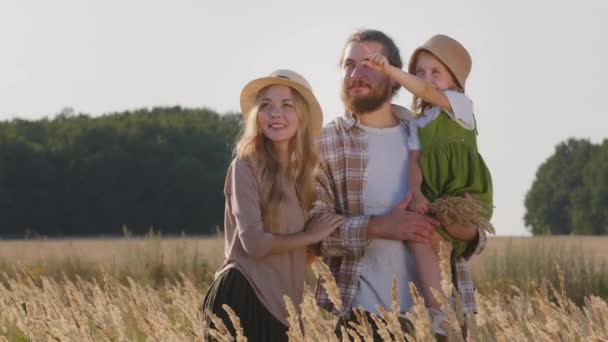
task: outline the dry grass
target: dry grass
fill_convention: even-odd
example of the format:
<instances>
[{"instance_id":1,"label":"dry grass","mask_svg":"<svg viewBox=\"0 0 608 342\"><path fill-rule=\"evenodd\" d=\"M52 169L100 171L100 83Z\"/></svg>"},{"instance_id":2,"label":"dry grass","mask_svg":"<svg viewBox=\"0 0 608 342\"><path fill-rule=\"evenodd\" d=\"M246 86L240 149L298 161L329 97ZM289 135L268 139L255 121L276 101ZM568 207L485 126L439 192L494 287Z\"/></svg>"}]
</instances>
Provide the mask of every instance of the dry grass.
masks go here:
<instances>
[{"instance_id":1,"label":"dry grass","mask_svg":"<svg viewBox=\"0 0 608 342\"><path fill-rule=\"evenodd\" d=\"M72 257L83 258L97 265L105 265L110 266L124 263L125 254L129 254L129 251L138 251L145 250L150 244L150 237L146 238L80 239L52 240L14 240L0 241L0 260L18 260L25 264L30 264L45 260ZM159 240L159 245L168 262L173 262L178 255L177 251L185 246L189 253L197 253L200 258L215 264L220 262L223 257L223 240L217 237L209 238L196 238L164 237Z\"/></svg>"},{"instance_id":2,"label":"dry grass","mask_svg":"<svg viewBox=\"0 0 608 342\"><path fill-rule=\"evenodd\" d=\"M203 324L199 307L211 274L221 259L223 245L220 239L162 239L155 234L144 239L0 242L0 273L5 273L0 282L0 341L203 341L208 330ZM481 309L477 316L468 316L448 304L452 285L445 281L437 296L449 318L450 340L461 341L460 328L465 321L470 332L467 341L608 341L608 295L594 296L593 281L601 285L608 273L602 266L608 258L608 238L491 238L485 254L472 262L481 291L478 300ZM336 319L324 313L315 305L311 290L308 286L299 313L291 304L291 341L340 341L334 334ZM427 341L431 338L428 318L421 296L412 288L415 305L407 316L416 329L402 332L399 314L400 309L396 303L375 319L385 339L397 341ZM369 341L369 327L364 321L343 330L344 340ZM317 263L315 269L331 292L336 292L335 283L327 274L325 265ZM218 339L228 341L245 341L245 336L228 337L225 331L211 331ZM228 325L239 326L238 318L233 316ZM560 266L561 272L555 269L556 260ZM23 266L13 267L16 262ZM571 280L587 278L577 282Z\"/></svg>"},{"instance_id":3,"label":"dry grass","mask_svg":"<svg viewBox=\"0 0 608 342\"><path fill-rule=\"evenodd\" d=\"M481 293L488 294L498 291L507 294L513 294L511 287L516 286L525 294L534 294L538 284L542 281L547 281L555 287L559 286L559 278L555 270L555 264L559 265L566 275L564 287L570 298L580 305L584 303L584 297L592 294L608 298L608 237L548 237L526 238L489 238L488 248L481 257L473 258L471 265L476 283Z\"/></svg>"},{"instance_id":4,"label":"dry grass","mask_svg":"<svg viewBox=\"0 0 608 342\"><path fill-rule=\"evenodd\" d=\"M216 269L223 259L223 244L219 238L190 238L182 237L164 238L152 232L144 238L134 238L130 237L110 239L0 241L0 273L5 273L14 278L21 269L25 269L36 279L44 276L54 279L61 279L65 276L72 280L77 276L86 280L100 280L104 271L124 284L128 284L128 277L141 284L161 287L166 280L180 280L179 272L188 275L198 287L206 289L211 280Z\"/></svg>"},{"instance_id":5,"label":"dry grass","mask_svg":"<svg viewBox=\"0 0 608 342\"><path fill-rule=\"evenodd\" d=\"M542 246L546 248L566 248L580 249L590 256L594 256L595 260L599 265L602 262L608 262L608 237L596 236L557 236L535 237L502 237L498 236L489 238L487 247L482 257L473 260L472 264L474 268L482 262L483 256L490 254L495 254L500 257L510 253L518 252L522 249L530 249Z\"/></svg>"}]
</instances>

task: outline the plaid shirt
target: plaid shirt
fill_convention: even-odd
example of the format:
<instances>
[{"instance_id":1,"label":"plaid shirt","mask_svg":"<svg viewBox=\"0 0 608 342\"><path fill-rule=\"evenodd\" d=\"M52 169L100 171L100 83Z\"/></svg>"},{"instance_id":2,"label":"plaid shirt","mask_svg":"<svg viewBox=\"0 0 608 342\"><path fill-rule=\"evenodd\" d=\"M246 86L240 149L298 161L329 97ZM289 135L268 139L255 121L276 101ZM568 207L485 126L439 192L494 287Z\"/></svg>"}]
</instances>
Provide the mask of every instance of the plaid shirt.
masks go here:
<instances>
[{"instance_id":1,"label":"plaid shirt","mask_svg":"<svg viewBox=\"0 0 608 342\"><path fill-rule=\"evenodd\" d=\"M320 170L317 180L317 199L313 205L311 215L346 215L346 223L316 247L318 253L323 256L337 282L343 306L342 310L335 309L323 287L318 281L315 296L319 306L339 316L349 315L353 299L358 287L362 264L362 260L368 244L367 231L369 216L364 216L362 198L364 188L367 181L367 139L365 131L357 126L357 120L348 114L340 117L323 127L318 143L320 162ZM476 312L477 308L474 295L475 288L466 260L474 254L479 254L486 247L486 231L479 230L478 241L470 244L463 256L452 264L453 282L461 295L465 312ZM399 117L400 123L409 129L407 117Z\"/></svg>"}]
</instances>

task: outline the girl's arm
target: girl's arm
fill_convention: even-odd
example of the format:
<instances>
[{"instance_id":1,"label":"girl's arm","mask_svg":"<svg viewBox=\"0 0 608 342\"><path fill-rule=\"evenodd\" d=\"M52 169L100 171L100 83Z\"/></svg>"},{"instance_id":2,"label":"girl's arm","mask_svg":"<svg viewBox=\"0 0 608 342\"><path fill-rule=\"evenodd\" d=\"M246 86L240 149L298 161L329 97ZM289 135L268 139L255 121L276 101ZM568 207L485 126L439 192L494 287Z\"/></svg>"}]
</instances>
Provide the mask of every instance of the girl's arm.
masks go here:
<instances>
[{"instance_id":1,"label":"girl's arm","mask_svg":"<svg viewBox=\"0 0 608 342\"><path fill-rule=\"evenodd\" d=\"M365 65L371 67L384 73L392 78L409 91L416 96L434 105L439 106L449 112L452 112L452 108L446 95L441 91L436 89L421 78L410 74L390 64L384 55L377 53L373 53L368 56L369 57L361 62Z\"/></svg>"},{"instance_id":2,"label":"girl's arm","mask_svg":"<svg viewBox=\"0 0 608 342\"><path fill-rule=\"evenodd\" d=\"M408 168L409 166L408 175L408 188L411 193L415 196L416 194L421 193L421 187L423 178L422 175L418 160L420 154L420 150L410 150L409 153Z\"/></svg>"}]
</instances>

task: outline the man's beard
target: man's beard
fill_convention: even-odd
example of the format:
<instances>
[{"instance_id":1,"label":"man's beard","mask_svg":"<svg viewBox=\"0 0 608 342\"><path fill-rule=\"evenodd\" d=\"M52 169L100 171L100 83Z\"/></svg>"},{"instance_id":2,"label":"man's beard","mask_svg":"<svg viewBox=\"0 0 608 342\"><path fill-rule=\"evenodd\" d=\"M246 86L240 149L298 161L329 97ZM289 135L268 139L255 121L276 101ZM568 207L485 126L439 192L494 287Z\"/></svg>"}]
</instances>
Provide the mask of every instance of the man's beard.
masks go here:
<instances>
[{"instance_id":1,"label":"man's beard","mask_svg":"<svg viewBox=\"0 0 608 342\"><path fill-rule=\"evenodd\" d=\"M358 81L354 81L347 85L343 83L342 86L341 96L344 104L347 111L353 114L360 115L372 112L380 108L391 95L391 87L388 81L383 82L372 88L369 83ZM370 94L364 97L351 97L347 90L354 85L361 85L361 83L370 87Z\"/></svg>"}]
</instances>

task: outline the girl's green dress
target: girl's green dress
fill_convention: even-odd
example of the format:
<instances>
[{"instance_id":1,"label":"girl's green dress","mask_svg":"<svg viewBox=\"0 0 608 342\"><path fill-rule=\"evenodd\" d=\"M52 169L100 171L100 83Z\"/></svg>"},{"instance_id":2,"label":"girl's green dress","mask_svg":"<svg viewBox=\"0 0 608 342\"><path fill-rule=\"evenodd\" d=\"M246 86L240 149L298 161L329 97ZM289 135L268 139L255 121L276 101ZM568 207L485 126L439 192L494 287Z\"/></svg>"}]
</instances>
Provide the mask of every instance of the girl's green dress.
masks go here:
<instances>
[{"instance_id":1,"label":"girl's green dress","mask_svg":"<svg viewBox=\"0 0 608 342\"><path fill-rule=\"evenodd\" d=\"M482 157L478 152L476 138L477 130L468 130L450 118L446 112L442 111L437 118L423 127L418 128L418 132L421 148L419 163L423 177L422 192L431 203L440 197L449 196L463 197L465 193L484 204L487 208L487 219L491 218L493 206L492 181L490 173ZM455 257L460 256L466 247L466 243L450 237L443 227L438 227L438 232L445 238L453 243Z\"/></svg>"}]
</instances>

